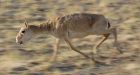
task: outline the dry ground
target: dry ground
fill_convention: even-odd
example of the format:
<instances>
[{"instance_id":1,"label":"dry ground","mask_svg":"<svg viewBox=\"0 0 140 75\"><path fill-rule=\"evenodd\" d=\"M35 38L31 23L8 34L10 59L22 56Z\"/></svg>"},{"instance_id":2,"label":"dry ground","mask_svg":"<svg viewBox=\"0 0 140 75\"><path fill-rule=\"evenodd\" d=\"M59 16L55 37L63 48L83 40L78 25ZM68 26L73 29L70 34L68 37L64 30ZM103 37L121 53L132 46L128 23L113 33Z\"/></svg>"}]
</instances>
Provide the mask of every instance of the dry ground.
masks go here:
<instances>
[{"instance_id":1,"label":"dry ground","mask_svg":"<svg viewBox=\"0 0 140 75\"><path fill-rule=\"evenodd\" d=\"M140 75L140 0L0 0L0 75ZM19 29L20 25L24 23L24 18L27 18L31 24L38 24L44 22L49 18L53 18L61 15L72 13L77 13L75 12L97 13L104 14L110 21L112 25L119 25L118 29L119 45L124 53L120 55L113 46L113 37L111 36L100 48L99 55L103 57L95 57L99 60L108 63L108 65L101 65L93 66L92 62L73 51L68 49L67 45L63 42L59 51L59 56L57 62L51 63L48 61L52 54L52 47L54 43L54 39L47 35L42 35L39 37L35 38L30 42L23 46L17 45L15 42L15 37ZM96 42L100 40L100 36L89 36L85 38L77 40L73 40L73 42L78 49L90 55L92 48Z\"/></svg>"}]
</instances>

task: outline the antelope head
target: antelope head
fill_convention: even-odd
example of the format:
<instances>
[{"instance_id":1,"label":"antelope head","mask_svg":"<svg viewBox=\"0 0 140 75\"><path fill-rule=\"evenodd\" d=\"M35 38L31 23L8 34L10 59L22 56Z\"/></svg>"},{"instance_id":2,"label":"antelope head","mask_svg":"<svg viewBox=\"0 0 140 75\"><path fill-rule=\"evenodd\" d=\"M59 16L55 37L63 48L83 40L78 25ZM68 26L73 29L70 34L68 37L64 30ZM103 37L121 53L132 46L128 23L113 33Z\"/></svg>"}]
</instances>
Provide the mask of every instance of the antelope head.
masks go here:
<instances>
[{"instance_id":1,"label":"antelope head","mask_svg":"<svg viewBox=\"0 0 140 75\"><path fill-rule=\"evenodd\" d=\"M30 29L30 24L29 26L26 20L25 21L24 25L21 26L20 30L17 35L16 38L16 43L21 44L22 44L28 41L32 38L34 34L31 28Z\"/></svg>"}]
</instances>

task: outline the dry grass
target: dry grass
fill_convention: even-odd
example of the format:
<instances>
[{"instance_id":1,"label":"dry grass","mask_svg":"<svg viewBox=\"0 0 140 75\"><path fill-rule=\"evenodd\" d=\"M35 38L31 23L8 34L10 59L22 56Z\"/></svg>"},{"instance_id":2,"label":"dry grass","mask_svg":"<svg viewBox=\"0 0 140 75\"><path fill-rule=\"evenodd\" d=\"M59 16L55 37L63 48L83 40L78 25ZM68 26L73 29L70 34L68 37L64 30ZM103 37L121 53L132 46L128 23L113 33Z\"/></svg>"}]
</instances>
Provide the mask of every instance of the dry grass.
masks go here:
<instances>
[{"instance_id":1,"label":"dry grass","mask_svg":"<svg viewBox=\"0 0 140 75\"><path fill-rule=\"evenodd\" d=\"M0 66L0 75L140 75L140 66L139 68L140 60L140 45L139 47L140 41L140 14L140 4L139 0L0 0ZM112 39L112 35L101 47L99 53L100 56L104 56L102 58L96 57L96 59L104 61L110 65L105 65L91 66L94 64L87 59L69 49L65 43L62 43L59 52L59 56L57 62L51 63L48 61L52 54L52 47L54 43L54 39L47 35L42 35L34 39L30 42L23 46L17 45L15 42L15 37L19 29L20 25L24 23L24 18L28 19L30 23L37 24L44 22L49 18L53 18L57 16L73 13L77 12L97 13L104 14L110 20L112 25L118 25L119 30L118 28L119 45L124 53L122 54L118 54L112 44L113 40ZM73 42L77 48L86 53L90 55L92 48L95 44L95 43L101 39L94 36L89 36L89 37L82 39L77 40L73 40Z\"/></svg>"}]
</instances>

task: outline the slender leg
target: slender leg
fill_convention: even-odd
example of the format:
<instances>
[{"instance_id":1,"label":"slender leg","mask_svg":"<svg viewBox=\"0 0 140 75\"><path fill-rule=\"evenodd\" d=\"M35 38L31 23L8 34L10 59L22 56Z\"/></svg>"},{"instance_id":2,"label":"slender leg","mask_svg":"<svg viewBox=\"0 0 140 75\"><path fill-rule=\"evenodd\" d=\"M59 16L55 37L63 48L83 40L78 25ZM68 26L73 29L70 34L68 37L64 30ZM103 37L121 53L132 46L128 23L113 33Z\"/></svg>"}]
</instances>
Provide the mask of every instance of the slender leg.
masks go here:
<instances>
[{"instance_id":1,"label":"slender leg","mask_svg":"<svg viewBox=\"0 0 140 75\"><path fill-rule=\"evenodd\" d=\"M112 31L112 33L114 37L114 46L117 46L117 33L116 28L113 28Z\"/></svg>"},{"instance_id":2,"label":"slender leg","mask_svg":"<svg viewBox=\"0 0 140 75\"><path fill-rule=\"evenodd\" d=\"M95 46L93 50L93 54L96 54L97 52L98 47L106 40L108 39L106 38L108 38L110 34L104 34L103 36L105 37Z\"/></svg>"},{"instance_id":3,"label":"slender leg","mask_svg":"<svg viewBox=\"0 0 140 75\"><path fill-rule=\"evenodd\" d=\"M93 59L91 60L95 62L93 63L99 62L97 61L93 58L90 58L89 56L78 50L72 45L68 38L63 39L65 40L68 45L69 45L71 49L79 53L85 57L89 59Z\"/></svg>"},{"instance_id":4,"label":"slender leg","mask_svg":"<svg viewBox=\"0 0 140 75\"><path fill-rule=\"evenodd\" d=\"M123 53L118 46L117 39L117 30L118 29L114 28L112 29L112 33L114 37L114 45L120 53Z\"/></svg>"},{"instance_id":5,"label":"slender leg","mask_svg":"<svg viewBox=\"0 0 140 75\"><path fill-rule=\"evenodd\" d=\"M53 55L51 59L51 62L56 61L57 56L58 52L59 45L60 43L60 39L56 39L56 45L55 43L54 47L53 51L54 49Z\"/></svg>"}]
</instances>

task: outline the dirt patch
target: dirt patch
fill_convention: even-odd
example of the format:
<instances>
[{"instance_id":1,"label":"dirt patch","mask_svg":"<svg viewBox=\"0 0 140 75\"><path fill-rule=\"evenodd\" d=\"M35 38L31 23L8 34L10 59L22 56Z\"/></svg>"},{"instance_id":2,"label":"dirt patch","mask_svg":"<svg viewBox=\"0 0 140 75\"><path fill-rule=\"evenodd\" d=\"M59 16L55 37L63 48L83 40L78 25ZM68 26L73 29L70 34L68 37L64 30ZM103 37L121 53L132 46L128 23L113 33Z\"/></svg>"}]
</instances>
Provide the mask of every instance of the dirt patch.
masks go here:
<instances>
[{"instance_id":1,"label":"dirt patch","mask_svg":"<svg viewBox=\"0 0 140 75\"><path fill-rule=\"evenodd\" d=\"M139 16L140 10L140 0L112 0L114 1L108 0L69 0L71 1L63 0L9 0L0 0L0 56L0 75L140 75L140 66L139 68L140 60L140 45L139 47L140 41L140 15ZM77 13L79 12L92 13L96 13L103 14L107 17L112 25L118 25L118 38L119 42L118 45L122 51L122 54L118 53L116 48L113 47L113 38L115 37L110 36L108 40L103 43L99 49L98 55L94 55L96 59L107 63L109 65L100 65L94 66L89 59L83 57L77 53L69 49L67 45L63 41L62 43L59 52L57 61L53 63L49 61L52 55L53 51L53 46L55 43L54 39L47 35L42 35L32 40L28 43L24 45L20 46L15 43L15 37L18 32L20 26L24 23L24 19L26 18L30 24L39 24L49 19L49 18L54 19L54 17L72 13ZM73 40L73 42L77 49L78 49L90 56L91 56L92 49L95 45L101 38L97 36L89 36L83 39Z\"/></svg>"}]
</instances>

